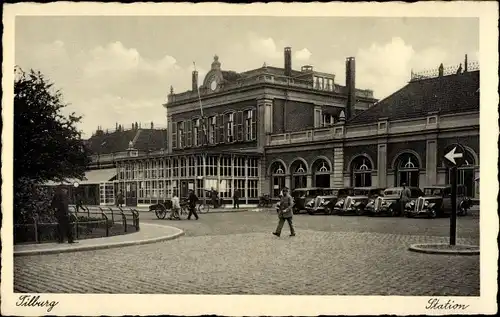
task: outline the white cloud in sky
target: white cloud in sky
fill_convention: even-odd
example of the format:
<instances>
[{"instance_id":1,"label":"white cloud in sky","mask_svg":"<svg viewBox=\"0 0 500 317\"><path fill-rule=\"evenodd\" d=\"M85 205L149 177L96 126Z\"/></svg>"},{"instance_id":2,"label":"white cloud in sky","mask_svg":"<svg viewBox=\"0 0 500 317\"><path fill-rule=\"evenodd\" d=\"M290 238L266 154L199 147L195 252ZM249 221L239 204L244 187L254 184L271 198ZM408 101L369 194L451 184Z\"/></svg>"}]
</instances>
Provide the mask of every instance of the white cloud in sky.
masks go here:
<instances>
[{"instance_id":1,"label":"white cloud in sky","mask_svg":"<svg viewBox=\"0 0 500 317\"><path fill-rule=\"evenodd\" d=\"M295 52L295 59L299 61L308 61L310 58L312 54L307 48L302 48L304 49Z\"/></svg>"}]
</instances>

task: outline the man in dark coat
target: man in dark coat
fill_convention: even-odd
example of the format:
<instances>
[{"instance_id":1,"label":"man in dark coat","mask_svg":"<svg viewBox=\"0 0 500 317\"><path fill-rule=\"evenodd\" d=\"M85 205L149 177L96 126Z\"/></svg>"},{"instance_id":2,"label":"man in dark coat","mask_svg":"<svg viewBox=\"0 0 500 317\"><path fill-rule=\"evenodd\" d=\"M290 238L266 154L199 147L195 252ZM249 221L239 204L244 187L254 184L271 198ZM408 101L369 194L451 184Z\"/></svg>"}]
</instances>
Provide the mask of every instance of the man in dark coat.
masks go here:
<instances>
[{"instance_id":1,"label":"man in dark coat","mask_svg":"<svg viewBox=\"0 0 500 317\"><path fill-rule=\"evenodd\" d=\"M124 205L124 200L123 195L121 191L119 191L116 199L116 203L117 207L122 207L123 203Z\"/></svg>"},{"instance_id":2,"label":"man in dark coat","mask_svg":"<svg viewBox=\"0 0 500 317\"><path fill-rule=\"evenodd\" d=\"M239 191L238 189L235 189L233 195L233 209L239 209L239 200L240 196Z\"/></svg>"},{"instance_id":3,"label":"man in dark coat","mask_svg":"<svg viewBox=\"0 0 500 317\"><path fill-rule=\"evenodd\" d=\"M283 195L280 201L280 209L278 214L279 222L275 232L273 232L274 235L279 237L281 235L281 231L286 220L288 222L290 229L290 236L295 236L295 232L292 221L293 216L293 212L292 208L293 204L293 199L290 195L286 186L282 189Z\"/></svg>"},{"instance_id":4,"label":"man in dark coat","mask_svg":"<svg viewBox=\"0 0 500 317\"><path fill-rule=\"evenodd\" d=\"M69 214L69 210L68 206L69 204L69 200L67 192L68 190L61 184L57 189L54 195L52 200L51 207L55 210L55 214L58 222L58 242L63 243L65 239L63 238L67 237L69 243L75 243L73 236L73 232L70 225Z\"/></svg>"},{"instance_id":5,"label":"man in dark coat","mask_svg":"<svg viewBox=\"0 0 500 317\"><path fill-rule=\"evenodd\" d=\"M194 215L197 221L199 219L198 215L196 211L196 203L198 202L198 198L192 189L191 191L190 189L188 199L189 213L187 219L190 220L191 216Z\"/></svg>"},{"instance_id":6,"label":"man in dark coat","mask_svg":"<svg viewBox=\"0 0 500 317\"><path fill-rule=\"evenodd\" d=\"M214 208L217 208L218 206L218 197L217 193L213 187L211 189L211 197L212 203Z\"/></svg>"}]
</instances>

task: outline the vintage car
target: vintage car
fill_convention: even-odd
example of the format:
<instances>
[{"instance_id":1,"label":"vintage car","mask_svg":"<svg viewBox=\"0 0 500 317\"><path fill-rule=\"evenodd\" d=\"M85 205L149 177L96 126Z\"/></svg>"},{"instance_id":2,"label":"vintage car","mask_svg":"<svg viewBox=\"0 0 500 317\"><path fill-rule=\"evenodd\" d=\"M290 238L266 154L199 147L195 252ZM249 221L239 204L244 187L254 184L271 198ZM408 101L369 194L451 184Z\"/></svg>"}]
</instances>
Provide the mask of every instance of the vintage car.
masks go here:
<instances>
[{"instance_id":1,"label":"vintage car","mask_svg":"<svg viewBox=\"0 0 500 317\"><path fill-rule=\"evenodd\" d=\"M315 199L309 201L306 205L306 211L310 214L333 214L335 205L339 199L343 199L350 194L352 194L352 188L326 188L322 190L322 194L317 196Z\"/></svg>"},{"instance_id":2,"label":"vintage car","mask_svg":"<svg viewBox=\"0 0 500 317\"><path fill-rule=\"evenodd\" d=\"M365 208L365 213L374 216L378 215L399 216L403 215L405 211L405 206L402 206L401 201L401 196L403 187L392 187L384 190L383 195L378 197L372 202L370 201ZM410 199L415 199L424 195L421 189L417 187L408 187L410 190Z\"/></svg>"},{"instance_id":3,"label":"vintage car","mask_svg":"<svg viewBox=\"0 0 500 317\"><path fill-rule=\"evenodd\" d=\"M452 213L451 186L446 185L438 186L424 187L424 195L406 204L405 216L412 217L425 216L431 218L447 216ZM458 185L457 188L456 207L458 216L463 216L467 215L467 211L472 205L472 200L466 196L466 188L462 185Z\"/></svg>"},{"instance_id":4,"label":"vintage car","mask_svg":"<svg viewBox=\"0 0 500 317\"><path fill-rule=\"evenodd\" d=\"M294 201L293 210L294 213L299 213L306 209L306 205L309 201L314 200L317 196L322 194L323 188L313 187L315 188L299 188L292 190L291 195ZM280 206L279 201L276 205L276 209L279 210Z\"/></svg>"},{"instance_id":5,"label":"vintage car","mask_svg":"<svg viewBox=\"0 0 500 317\"><path fill-rule=\"evenodd\" d=\"M340 215L350 214L363 215L365 212L365 208L369 202L382 195L383 195L384 188L370 187L358 187L353 189L351 194L345 197L345 199L339 200L336 204L334 208L335 212Z\"/></svg>"}]
</instances>

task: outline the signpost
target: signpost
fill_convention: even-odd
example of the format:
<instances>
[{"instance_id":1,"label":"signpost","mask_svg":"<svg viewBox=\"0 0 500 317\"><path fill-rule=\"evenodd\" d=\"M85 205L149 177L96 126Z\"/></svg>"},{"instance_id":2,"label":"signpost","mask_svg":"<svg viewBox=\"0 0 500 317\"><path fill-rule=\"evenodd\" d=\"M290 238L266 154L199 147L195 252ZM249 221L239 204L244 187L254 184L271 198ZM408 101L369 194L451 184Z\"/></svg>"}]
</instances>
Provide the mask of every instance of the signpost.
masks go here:
<instances>
[{"instance_id":1,"label":"signpost","mask_svg":"<svg viewBox=\"0 0 500 317\"><path fill-rule=\"evenodd\" d=\"M444 153L444 160L445 164L449 167L449 171L451 187L451 199L452 211L450 219L450 245L456 245L456 233L457 203L457 168L463 164L465 160L465 149L459 144L453 144L446 147Z\"/></svg>"}]
</instances>

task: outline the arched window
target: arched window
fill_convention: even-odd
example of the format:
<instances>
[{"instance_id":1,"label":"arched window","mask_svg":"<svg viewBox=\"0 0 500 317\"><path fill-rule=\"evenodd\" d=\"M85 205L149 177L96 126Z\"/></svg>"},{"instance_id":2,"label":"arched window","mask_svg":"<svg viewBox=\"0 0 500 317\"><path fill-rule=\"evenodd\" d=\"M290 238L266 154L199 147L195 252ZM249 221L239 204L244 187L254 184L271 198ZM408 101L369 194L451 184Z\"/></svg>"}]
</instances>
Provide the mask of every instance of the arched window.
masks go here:
<instances>
[{"instance_id":1,"label":"arched window","mask_svg":"<svg viewBox=\"0 0 500 317\"><path fill-rule=\"evenodd\" d=\"M272 163L271 167L270 167L272 180L271 187L272 185L271 192L273 197L278 197L282 188L285 187L285 167L281 162L277 161L273 163Z\"/></svg>"},{"instance_id":2,"label":"arched window","mask_svg":"<svg viewBox=\"0 0 500 317\"><path fill-rule=\"evenodd\" d=\"M475 183L475 166L476 164L474 156L469 150L465 151L464 163L458 168L457 173L457 185L464 185L466 189L466 195L470 197L474 197L476 184ZM446 181L448 185L450 182L450 178L449 169L446 169L447 173Z\"/></svg>"},{"instance_id":3,"label":"arched window","mask_svg":"<svg viewBox=\"0 0 500 317\"><path fill-rule=\"evenodd\" d=\"M291 189L299 188L303 188L307 187L307 168L305 164L302 160L297 160L291 165L292 181Z\"/></svg>"},{"instance_id":4,"label":"arched window","mask_svg":"<svg viewBox=\"0 0 500 317\"><path fill-rule=\"evenodd\" d=\"M419 163L417 158L414 154L410 153L401 153L397 159L395 165L395 174L396 180L395 185L402 186L404 182L407 186L418 187L419 185Z\"/></svg>"},{"instance_id":5,"label":"arched window","mask_svg":"<svg viewBox=\"0 0 500 317\"><path fill-rule=\"evenodd\" d=\"M352 179L351 184L353 184L353 187L370 187L372 184L372 166L371 162L367 157L363 156L358 156L352 161L351 165L352 175L351 174Z\"/></svg>"},{"instance_id":6,"label":"arched window","mask_svg":"<svg viewBox=\"0 0 500 317\"><path fill-rule=\"evenodd\" d=\"M318 159L313 163L312 167L312 171L314 175L313 179L315 188L316 187L329 188L330 186L330 176L331 170L330 165L326 160L322 159Z\"/></svg>"}]
</instances>

